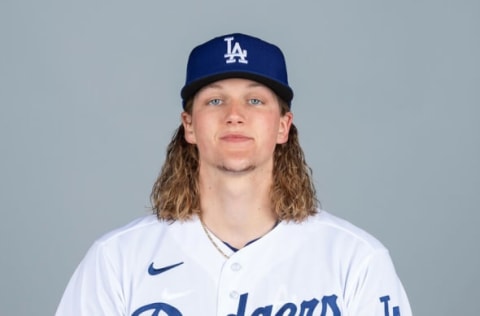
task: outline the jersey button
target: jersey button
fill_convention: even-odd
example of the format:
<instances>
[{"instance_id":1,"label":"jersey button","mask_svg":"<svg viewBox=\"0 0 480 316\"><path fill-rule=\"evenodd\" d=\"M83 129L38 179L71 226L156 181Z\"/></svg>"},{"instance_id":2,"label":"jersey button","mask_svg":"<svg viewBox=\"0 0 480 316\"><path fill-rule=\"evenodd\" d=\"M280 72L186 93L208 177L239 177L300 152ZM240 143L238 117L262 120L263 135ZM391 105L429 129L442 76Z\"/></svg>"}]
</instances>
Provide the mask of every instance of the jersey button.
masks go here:
<instances>
[{"instance_id":1,"label":"jersey button","mask_svg":"<svg viewBox=\"0 0 480 316\"><path fill-rule=\"evenodd\" d=\"M237 271L241 270L242 266L238 263L233 263L231 266L231 270L233 271Z\"/></svg>"},{"instance_id":2,"label":"jersey button","mask_svg":"<svg viewBox=\"0 0 480 316\"><path fill-rule=\"evenodd\" d=\"M231 291L230 294L230 298L234 299L238 299L239 295L240 294L236 291Z\"/></svg>"}]
</instances>

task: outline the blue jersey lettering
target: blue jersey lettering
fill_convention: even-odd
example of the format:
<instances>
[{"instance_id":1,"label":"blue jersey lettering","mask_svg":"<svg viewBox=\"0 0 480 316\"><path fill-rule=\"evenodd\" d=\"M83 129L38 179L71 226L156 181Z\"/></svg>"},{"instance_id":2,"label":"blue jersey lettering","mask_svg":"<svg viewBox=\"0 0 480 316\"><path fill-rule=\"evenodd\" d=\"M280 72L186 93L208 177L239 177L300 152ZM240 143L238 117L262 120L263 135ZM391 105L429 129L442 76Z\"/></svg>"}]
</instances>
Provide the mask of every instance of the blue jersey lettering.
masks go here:
<instances>
[{"instance_id":1,"label":"blue jersey lettering","mask_svg":"<svg viewBox=\"0 0 480 316\"><path fill-rule=\"evenodd\" d=\"M389 305L390 298L387 294L387 296L379 297L380 301L384 303L384 310L385 316L390 316L390 312ZM393 316L401 316L400 313L400 309L398 306L394 306L396 307L393 307Z\"/></svg>"},{"instance_id":2,"label":"blue jersey lettering","mask_svg":"<svg viewBox=\"0 0 480 316\"><path fill-rule=\"evenodd\" d=\"M329 296L324 296L321 301L322 303L320 307L318 299L304 300L298 305L292 302L287 302L274 312L273 305L268 305L257 307L250 316L311 316L318 315L317 306L321 308L320 316L326 316L328 311L330 311L330 315L337 316L341 316L340 310L337 304L337 295L331 295ZM159 316L162 311L162 315L171 316L180 316L184 315L177 308L166 303L154 303L138 308L131 316ZM226 316L247 316L246 312L248 301L248 293L243 293L240 297L238 304L236 314L229 314ZM398 307L394 311L393 316L399 316ZM386 302L388 311L388 299ZM387 313L385 316L389 316Z\"/></svg>"},{"instance_id":3,"label":"blue jersey lettering","mask_svg":"<svg viewBox=\"0 0 480 316\"><path fill-rule=\"evenodd\" d=\"M165 313L161 315L174 316L182 316L182 313L176 308L168 304L164 303L154 303L141 307L135 311L132 315L133 316L158 316L160 312L161 312Z\"/></svg>"}]
</instances>

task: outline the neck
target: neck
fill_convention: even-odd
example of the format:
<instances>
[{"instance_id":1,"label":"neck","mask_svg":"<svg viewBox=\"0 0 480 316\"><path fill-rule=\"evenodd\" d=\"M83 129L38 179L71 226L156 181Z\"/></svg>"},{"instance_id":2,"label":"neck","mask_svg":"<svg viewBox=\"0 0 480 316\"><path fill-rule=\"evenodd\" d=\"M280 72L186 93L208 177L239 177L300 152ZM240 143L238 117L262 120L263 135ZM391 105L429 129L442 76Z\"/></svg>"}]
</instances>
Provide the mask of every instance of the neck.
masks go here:
<instances>
[{"instance_id":1,"label":"neck","mask_svg":"<svg viewBox=\"0 0 480 316\"><path fill-rule=\"evenodd\" d=\"M220 239L228 243L236 248L241 248L247 243L252 240L262 236L272 229L278 219L272 209L270 197L271 181L271 175L256 175L252 173L241 175L217 174L214 176L206 174L201 171L199 185L201 200L201 216L206 226Z\"/></svg>"}]
</instances>

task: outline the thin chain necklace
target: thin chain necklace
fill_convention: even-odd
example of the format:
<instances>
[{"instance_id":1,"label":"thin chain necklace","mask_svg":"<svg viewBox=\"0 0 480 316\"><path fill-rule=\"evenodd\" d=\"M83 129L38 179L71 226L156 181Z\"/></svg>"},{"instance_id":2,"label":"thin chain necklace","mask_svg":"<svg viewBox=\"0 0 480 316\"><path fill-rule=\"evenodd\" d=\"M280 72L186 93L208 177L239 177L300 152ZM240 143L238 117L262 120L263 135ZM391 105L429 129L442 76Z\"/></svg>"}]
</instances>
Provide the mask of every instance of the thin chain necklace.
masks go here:
<instances>
[{"instance_id":1,"label":"thin chain necklace","mask_svg":"<svg viewBox=\"0 0 480 316\"><path fill-rule=\"evenodd\" d=\"M204 231L205 231L205 233L212 244L217 250L221 255L227 259L231 258L221 250L221 249L214 240L206 226L203 221L201 217L200 216L200 221Z\"/></svg>"}]
</instances>

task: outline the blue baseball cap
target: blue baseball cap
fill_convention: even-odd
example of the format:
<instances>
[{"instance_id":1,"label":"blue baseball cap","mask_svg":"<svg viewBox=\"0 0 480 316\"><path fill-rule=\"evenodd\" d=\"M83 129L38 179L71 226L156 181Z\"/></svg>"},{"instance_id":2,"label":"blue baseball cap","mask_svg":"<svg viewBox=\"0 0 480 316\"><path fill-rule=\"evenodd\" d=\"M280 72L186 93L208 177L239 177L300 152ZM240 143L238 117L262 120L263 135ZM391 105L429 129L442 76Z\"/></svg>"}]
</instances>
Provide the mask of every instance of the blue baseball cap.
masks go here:
<instances>
[{"instance_id":1,"label":"blue baseball cap","mask_svg":"<svg viewBox=\"0 0 480 316\"><path fill-rule=\"evenodd\" d=\"M247 35L238 33L235 33L214 38L194 48L191 52L189 56L187 67L185 84L181 91L183 107L190 98L203 87L216 81L231 78L241 78L253 80L263 84L271 89L290 106L293 95L293 91L289 85L284 55L278 47L261 39Z\"/></svg>"}]
</instances>

